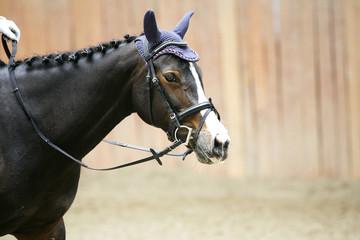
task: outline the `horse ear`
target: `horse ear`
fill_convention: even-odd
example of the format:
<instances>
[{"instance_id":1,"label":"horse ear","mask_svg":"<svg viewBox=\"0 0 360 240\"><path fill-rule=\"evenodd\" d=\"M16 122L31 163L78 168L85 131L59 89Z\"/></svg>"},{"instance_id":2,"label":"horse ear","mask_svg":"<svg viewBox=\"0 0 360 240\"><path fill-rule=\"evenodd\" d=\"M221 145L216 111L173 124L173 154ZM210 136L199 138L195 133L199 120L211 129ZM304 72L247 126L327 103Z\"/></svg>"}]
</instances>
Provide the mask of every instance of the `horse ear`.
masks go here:
<instances>
[{"instance_id":1,"label":"horse ear","mask_svg":"<svg viewBox=\"0 0 360 240\"><path fill-rule=\"evenodd\" d=\"M155 17L155 14L153 10L147 10L144 17L144 32L147 39L150 43L157 43L160 41L161 37L161 33L157 25Z\"/></svg>"},{"instance_id":2,"label":"horse ear","mask_svg":"<svg viewBox=\"0 0 360 240\"><path fill-rule=\"evenodd\" d=\"M191 16L195 13L193 12L189 12L184 15L184 16L174 29L171 31L173 31L179 35L183 38L188 29L189 23Z\"/></svg>"}]
</instances>

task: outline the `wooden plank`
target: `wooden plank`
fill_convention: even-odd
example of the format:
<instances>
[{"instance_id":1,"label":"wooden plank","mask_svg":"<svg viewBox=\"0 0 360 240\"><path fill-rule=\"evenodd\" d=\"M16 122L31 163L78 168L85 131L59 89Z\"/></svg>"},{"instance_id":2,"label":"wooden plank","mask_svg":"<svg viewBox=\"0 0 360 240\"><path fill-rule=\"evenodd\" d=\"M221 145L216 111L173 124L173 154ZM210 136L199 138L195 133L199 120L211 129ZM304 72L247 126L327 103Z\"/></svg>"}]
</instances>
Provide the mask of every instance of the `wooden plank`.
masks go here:
<instances>
[{"instance_id":1,"label":"wooden plank","mask_svg":"<svg viewBox=\"0 0 360 240\"><path fill-rule=\"evenodd\" d=\"M344 90L343 81L339 74L341 63L339 63L340 55L340 49L338 45L341 37L336 34L337 28L334 1L323 1L317 1L317 7L319 30L319 51L320 57L318 58L320 70L320 92L321 114L322 124L321 122L322 144L321 175L330 177L339 176L345 176L348 168L347 163L346 139L345 122L344 116L346 115L344 103Z\"/></svg>"},{"instance_id":2,"label":"wooden plank","mask_svg":"<svg viewBox=\"0 0 360 240\"><path fill-rule=\"evenodd\" d=\"M317 140L315 118L316 120L315 103L315 90L313 68L313 51L311 38L307 37L312 34L311 29L311 1L280 1L281 27L282 71L283 103L283 127L284 135L282 164L281 175L286 176L317 176L318 172L317 163Z\"/></svg>"},{"instance_id":3,"label":"wooden plank","mask_svg":"<svg viewBox=\"0 0 360 240\"><path fill-rule=\"evenodd\" d=\"M272 174L276 175L280 175L281 168L282 164L282 160L284 157L284 150L283 146L284 138L284 132L283 128L284 118L283 95L283 67L281 39L282 34L281 21L281 9L279 0L273 0L271 3L272 25L274 48L274 56L273 60L274 78L271 89L273 96L273 101L272 103L274 107L272 120L273 122L273 129L272 133L273 149L273 170Z\"/></svg>"},{"instance_id":4,"label":"wooden plank","mask_svg":"<svg viewBox=\"0 0 360 240\"><path fill-rule=\"evenodd\" d=\"M56 0L54 1L43 1L42 6L43 6L43 10L46 15L44 21L47 24L44 24L44 33L46 36L45 48L48 53L58 52L65 51L69 51L71 47L71 42L73 33L71 31L72 20L70 14L70 17L64 17L64 13L69 13L71 9L71 4L70 0ZM58 23L61 21L61 24Z\"/></svg>"},{"instance_id":5,"label":"wooden plank","mask_svg":"<svg viewBox=\"0 0 360 240\"><path fill-rule=\"evenodd\" d=\"M245 105L244 112L245 121L244 130L245 130L246 154L248 173L250 176L269 175L274 164L271 161L273 153L272 146L273 141L269 140L274 136L271 132L273 128L269 126L273 123L271 120L271 109L277 106L272 104L273 96L270 90L274 82L274 75L271 73L272 69L269 65L274 54L270 54L274 48L273 40L272 21L272 14L266 10L271 6L271 2L257 1L245 2L238 8L243 9L243 22L240 26L241 36L238 38L241 39L241 55L243 79L244 96L243 100ZM247 36L250 31L252 37Z\"/></svg>"},{"instance_id":6,"label":"wooden plank","mask_svg":"<svg viewBox=\"0 0 360 240\"><path fill-rule=\"evenodd\" d=\"M24 50L24 52L33 54L42 55L47 53L46 45L47 39L47 34L49 34L45 32L45 16L46 16L43 5L44 1L42 0L38 0L28 1L22 0L21 2L22 12L22 16L24 20L21 26L21 30L23 39L27 39L25 41L21 41L21 45Z\"/></svg>"},{"instance_id":7,"label":"wooden plank","mask_svg":"<svg viewBox=\"0 0 360 240\"><path fill-rule=\"evenodd\" d=\"M274 174L282 166L279 162L280 154L283 150L281 144L281 132L279 131L278 106L277 101L279 97L278 86L281 81L276 74L276 72L281 62L276 56L276 48L275 43L279 37L279 33L274 30L276 22L273 18L280 17L271 11L273 2L265 1L243 1L238 3L238 10L242 20L238 22L238 29L240 52L240 70L242 87L243 115L244 120L242 126L243 132L244 152L244 156L246 160L246 174L250 176L268 176Z\"/></svg>"},{"instance_id":8,"label":"wooden plank","mask_svg":"<svg viewBox=\"0 0 360 240\"><path fill-rule=\"evenodd\" d=\"M263 145L264 150L260 156L260 171L259 175L264 176L270 176L276 174L281 168L279 164L279 159L281 159L282 143L282 138L283 134L280 132L281 120L280 122L281 107L278 100L283 98L282 97L281 87L282 83L281 75L278 75L278 70L281 74L281 59L276 57L278 53L280 57L282 56L276 51L280 51L280 40L281 32L280 25L276 27L276 24L281 24L275 20L281 16L276 16L277 12L281 10L276 1L269 1L263 0L260 7L261 9L260 17L262 18L262 42L259 48L262 49L262 56L261 56L263 68L263 78L258 96L262 96L262 100L258 101L260 109L259 123L260 145ZM278 6L279 10L275 10ZM256 67L254 70L257 71Z\"/></svg>"},{"instance_id":9,"label":"wooden plank","mask_svg":"<svg viewBox=\"0 0 360 240\"><path fill-rule=\"evenodd\" d=\"M342 89L343 94L342 105L341 103L340 108L344 113L339 114L343 117L341 129L343 129L346 146L344 146L346 154L346 159L344 159L343 163L346 167L346 177L349 178L353 177L352 168L352 164L353 160L352 151L353 145L351 137L352 126L351 119L352 112L350 110L350 93L349 84L348 63L348 53L346 23L346 7L344 2L335 1L335 14L338 18L337 23L337 29L336 33L339 40L336 49L339 51L338 56L339 63L337 65L339 68L338 75L341 80L341 84L339 88Z\"/></svg>"},{"instance_id":10,"label":"wooden plank","mask_svg":"<svg viewBox=\"0 0 360 240\"><path fill-rule=\"evenodd\" d=\"M253 37L244 36L244 49L243 47L245 67L248 69L248 73L245 79L245 92L244 96L245 96L244 102L247 103L245 111L246 121L246 134L248 155L247 160L248 176L255 176L258 174L259 166L259 154L261 154L261 147L259 147L259 127L257 105L258 107L258 86L257 84L260 71L254 70L259 67L258 65L259 55L258 48L259 43L257 42L259 38L257 30L260 28L257 16L256 6L254 1L249 2L244 2L246 11L246 26L244 34L248 33L249 31L253 31Z\"/></svg>"},{"instance_id":11,"label":"wooden plank","mask_svg":"<svg viewBox=\"0 0 360 240\"><path fill-rule=\"evenodd\" d=\"M313 43L312 34L313 32L311 27L313 22L312 19L312 1L300 1L300 6L303 11L301 11L301 37L299 43L299 52L302 59L298 74L301 85L297 99L302 99L302 104L298 116L301 120L302 127L300 130L301 142L301 155L302 161L297 163L297 167L301 173L297 175L304 177L318 177L319 170L318 165L318 138L316 124L316 110L315 83L314 70Z\"/></svg>"},{"instance_id":12,"label":"wooden plank","mask_svg":"<svg viewBox=\"0 0 360 240\"><path fill-rule=\"evenodd\" d=\"M102 41L104 41L103 37L102 14L102 5L101 1L95 0L72 0L71 10L72 12L71 16L72 18L72 30L71 28L72 36L72 40L71 42L73 50L83 48L89 46L93 46L98 44Z\"/></svg>"},{"instance_id":13,"label":"wooden plank","mask_svg":"<svg viewBox=\"0 0 360 240\"><path fill-rule=\"evenodd\" d=\"M102 21L103 34L103 38L107 40L114 39L121 39L124 34L127 34L123 31L127 28L124 27L123 16L124 11L121 9L125 9L125 6L121 4L123 3L121 1L113 0L103 0L101 15Z\"/></svg>"},{"instance_id":14,"label":"wooden plank","mask_svg":"<svg viewBox=\"0 0 360 240\"><path fill-rule=\"evenodd\" d=\"M329 24L330 20L329 11L329 2L324 0L325 1L318 1L319 34L320 38L319 50L320 54L320 70L321 74L320 78L321 92L322 116L323 121L322 124L323 141L324 145L322 175L329 176L335 176L338 168L338 164L337 160L339 155L339 150L337 144L337 132L336 99L336 90L333 83L335 81L335 77L332 71L331 60Z\"/></svg>"},{"instance_id":15,"label":"wooden plank","mask_svg":"<svg viewBox=\"0 0 360 240\"><path fill-rule=\"evenodd\" d=\"M258 151L257 156L258 165L257 176L269 176L275 172L278 167L275 162L278 157L275 145L280 145L279 138L277 112L277 94L275 50L275 33L273 23L273 12L268 10L272 8L273 1L251 1L248 12L251 13L249 29L251 29L253 35L250 40L250 46L248 55L252 55L250 68L253 84L248 87L254 87L253 94L253 118L256 141L253 143L255 151Z\"/></svg>"},{"instance_id":16,"label":"wooden plank","mask_svg":"<svg viewBox=\"0 0 360 240\"><path fill-rule=\"evenodd\" d=\"M239 133L242 146L242 153L244 173L245 176L253 176L256 174L258 163L256 144L256 122L253 120L254 116L253 108L254 102L254 86L252 85L251 59L251 52L248 51L250 43L248 33L250 30L250 22L249 20L250 14L248 10L250 4L246 1L238 1L236 7L240 17L239 21L237 21L237 26L238 52L239 80L240 88L239 101L241 101L241 107L240 111L241 117Z\"/></svg>"},{"instance_id":17,"label":"wooden plank","mask_svg":"<svg viewBox=\"0 0 360 240\"><path fill-rule=\"evenodd\" d=\"M343 178L347 178L351 177L350 166L351 158L350 151L351 147L349 121L349 104L347 100L348 92L348 80L345 71L344 51L348 51L344 41L344 37L345 33L344 28L344 9L343 2L331 0L329 6L329 14L331 15L330 30L331 48L332 54L332 67L334 76L336 81L333 82L337 91L336 117L338 118L336 132L339 150L338 167L338 171L337 176Z\"/></svg>"},{"instance_id":18,"label":"wooden plank","mask_svg":"<svg viewBox=\"0 0 360 240\"><path fill-rule=\"evenodd\" d=\"M347 62L346 71L346 75L348 79L349 99L350 120L349 120L351 127L351 142L352 146L351 151L351 161L350 165L352 176L356 178L360 178L360 106L360 84L359 80L360 72L360 55L358 54L360 51L359 43L360 41L360 35L358 25L360 18L358 14L360 10L360 2L355 0L353 0L344 2L345 10L345 23L346 43L347 49L346 64Z\"/></svg>"},{"instance_id":19,"label":"wooden plank","mask_svg":"<svg viewBox=\"0 0 360 240\"><path fill-rule=\"evenodd\" d=\"M240 78L238 66L239 66L238 51L238 42L236 34L237 24L236 26L237 18L236 19L237 13L235 10L235 0L229 0L227 1L219 1L217 7L219 19L219 34L220 44L219 48L221 59L221 63L220 67L223 78L223 83L225 108L225 114L223 114L223 119L228 122L227 126L230 133L231 141L228 165L228 174L231 176L242 176L244 173L243 165L241 161L243 145L240 138L241 134L241 111L242 107L241 99Z\"/></svg>"},{"instance_id":20,"label":"wooden plank","mask_svg":"<svg viewBox=\"0 0 360 240\"><path fill-rule=\"evenodd\" d=\"M318 157L319 175L321 175L323 171L324 159L324 146L323 139L322 112L321 89L321 81L320 60L320 56L319 52L320 44L320 39L318 13L318 5L317 1L314 1L313 4L312 14L313 44L314 68L315 95L316 103L315 102L316 118L317 144L318 148Z\"/></svg>"}]
</instances>

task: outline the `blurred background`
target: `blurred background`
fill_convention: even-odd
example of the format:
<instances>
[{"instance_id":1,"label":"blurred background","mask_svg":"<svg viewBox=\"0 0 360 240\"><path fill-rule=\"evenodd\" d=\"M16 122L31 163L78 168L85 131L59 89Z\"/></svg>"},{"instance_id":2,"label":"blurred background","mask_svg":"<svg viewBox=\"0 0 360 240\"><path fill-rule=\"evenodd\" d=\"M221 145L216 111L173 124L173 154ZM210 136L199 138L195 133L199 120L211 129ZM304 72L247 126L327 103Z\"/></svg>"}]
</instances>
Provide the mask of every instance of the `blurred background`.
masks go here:
<instances>
[{"instance_id":1,"label":"blurred background","mask_svg":"<svg viewBox=\"0 0 360 240\"><path fill-rule=\"evenodd\" d=\"M124 223L116 217L109 222L128 226L136 234L120 239L142 239L140 232L159 216L168 220L152 231L154 239L201 239L251 239L358 239L360 214L360 115L360 0L66 0L0 0L0 15L14 21L22 31L17 59L38 55L81 49L114 39L123 39L124 34L139 35L142 31L144 13L148 9L154 9L160 29L171 30L187 11L196 11L184 40L202 57L199 63L203 70L206 95L212 98L232 139L229 158L223 165L207 166L197 163L194 155L183 161L167 157L161 170L154 162L129 170L124 170L106 175L84 171L78 198L69 214L72 229L81 229L79 218L89 223L90 218L82 214L83 205L91 203L95 209L104 207L90 197L95 197L112 207L108 214L117 213L115 202L126 202L126 196L143 206L140 193L153 197L152 210L125 206L120 212L126 215ZM109 134L108 139L161 149L169 144L164 132L146 125L134 114L123 121ZM92 166L105 167L142 157L144 154L118 148L101 143L83 160ZM178 211L176 221L160 209L156 197L172 202L188 202L199 208L190 208L180 205L174 206ZM99 235L105 239L113 239L105 217L94 225L110 235ZM86 238L74 230L72 239L96 239L95 228L88 226ZM136 210L150 218L133 224L130 219ZM123 183L140 186L139 191L129 190ZM208 199L214 212L201 208ZM219 231L210 231L206 224L217 225ZM113 190L119 190L123 197L115 197ZM158 184L155 190L143 182ZM94 213L98 219L100 210L85 210ZM4 52L0 51L1 60L6 60ZM226 219L231 219L231 226L226 223ZM169 233L163 229L174 229ZM251 234L254 229L261 230Z\"/></svg>"},{"instance_id":2,"label":"blurred background","mask_svg":"<svg viewBox=\"0 0 360 240\"><path fill-rule=\"evenodd\" d=\"M337 1L333 0L265 0L251 1L241 0L233 1L197 0L171 1L159 0L49 0L0 0L1 15L14 20L21 30L21 38L17 59L31 56L79 49L113 39L123 39L123 34L138 35L142 32L143 14L150 8L155 11L160 28L169 30L173 28L187 11L196 11L184 40L201 55L200 65L203 69L205 88L208 97L212 97L232 138L229 160L224 166L207 167L202 171L235 177L252 176L297 177L335 177L356 179L360 177L360 109L359 104L360 80L360 33L358 23L360 19L360 2L356 0ZM109 136L111 139L160 148L168 144L165 134L146 125L135 115L120 124ZM135 159L138 153L118 151L115 147L101 145L86 158L99 165L112 165L114 159Z\"/></svg>"}]
</instances>

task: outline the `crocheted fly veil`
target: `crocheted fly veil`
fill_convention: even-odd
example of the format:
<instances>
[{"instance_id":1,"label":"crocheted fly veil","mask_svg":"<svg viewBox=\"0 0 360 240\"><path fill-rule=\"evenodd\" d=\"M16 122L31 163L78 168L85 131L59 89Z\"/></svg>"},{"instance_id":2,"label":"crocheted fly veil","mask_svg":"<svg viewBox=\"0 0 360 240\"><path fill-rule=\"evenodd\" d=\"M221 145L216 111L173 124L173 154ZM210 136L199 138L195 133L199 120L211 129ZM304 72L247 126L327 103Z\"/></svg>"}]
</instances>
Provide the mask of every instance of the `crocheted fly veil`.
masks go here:
<instances>
[{"instance_id":1,"label":"crocheted fly veil","mask_svg":"<svg viewBox=\"0 0 360 240\"><path fill-rule=\"evenodd\" d=\"M173 42L184 43L183 38L188 28L190 19L194 12L190 12L186 13L182 19L173 30L169 31L163 30L159 30L156 21L154 12L152 10L148 10L144 17L144 35L139 37L135 41L136 46L144 61L147 61L145 56L144 47L148 47L149 52L153 51L158 46L165 42ZM153 56L153 60L164 54L172 54L183 59L187 61L195 62L199 60L200 58L198 54L187 46L180 46L170 45L163 49L155 55Z\"/></svg>"}]
</instances>

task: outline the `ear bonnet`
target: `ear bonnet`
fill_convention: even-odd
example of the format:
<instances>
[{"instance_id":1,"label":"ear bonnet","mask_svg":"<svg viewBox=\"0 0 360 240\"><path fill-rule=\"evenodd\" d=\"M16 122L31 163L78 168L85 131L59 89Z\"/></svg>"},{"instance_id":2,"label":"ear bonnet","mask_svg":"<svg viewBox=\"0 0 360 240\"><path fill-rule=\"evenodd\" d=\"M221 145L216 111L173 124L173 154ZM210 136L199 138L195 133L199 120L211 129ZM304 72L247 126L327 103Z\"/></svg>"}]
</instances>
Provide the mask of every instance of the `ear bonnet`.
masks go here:
<instances>
[{"instance_id":1,"label":"ear bonnet","mask_svg":"<svg viewBox=\"0 0 360 240\"><path fill-rule=\"evenodd\" d=\"M148 57L149 53L153 52L157 47L165 43L169 43L173 42L174 45L169 44L164 48L159 51L156 51L155 55L151 56L153 60L164 54L172 54L178 57L187 61L195 62L200 59L199 55L193 50L189 48L183 40L183 38L188 28L190 19L194 12L190 12L186 13L182 19L173 30L169 31L163 30L159 30L156 21L154 12L152 10L148 10L144 17L144 35L139 37L135 41L136 46L138 50L145 62L149 61Z\"/></svg>"}]
</instances>

